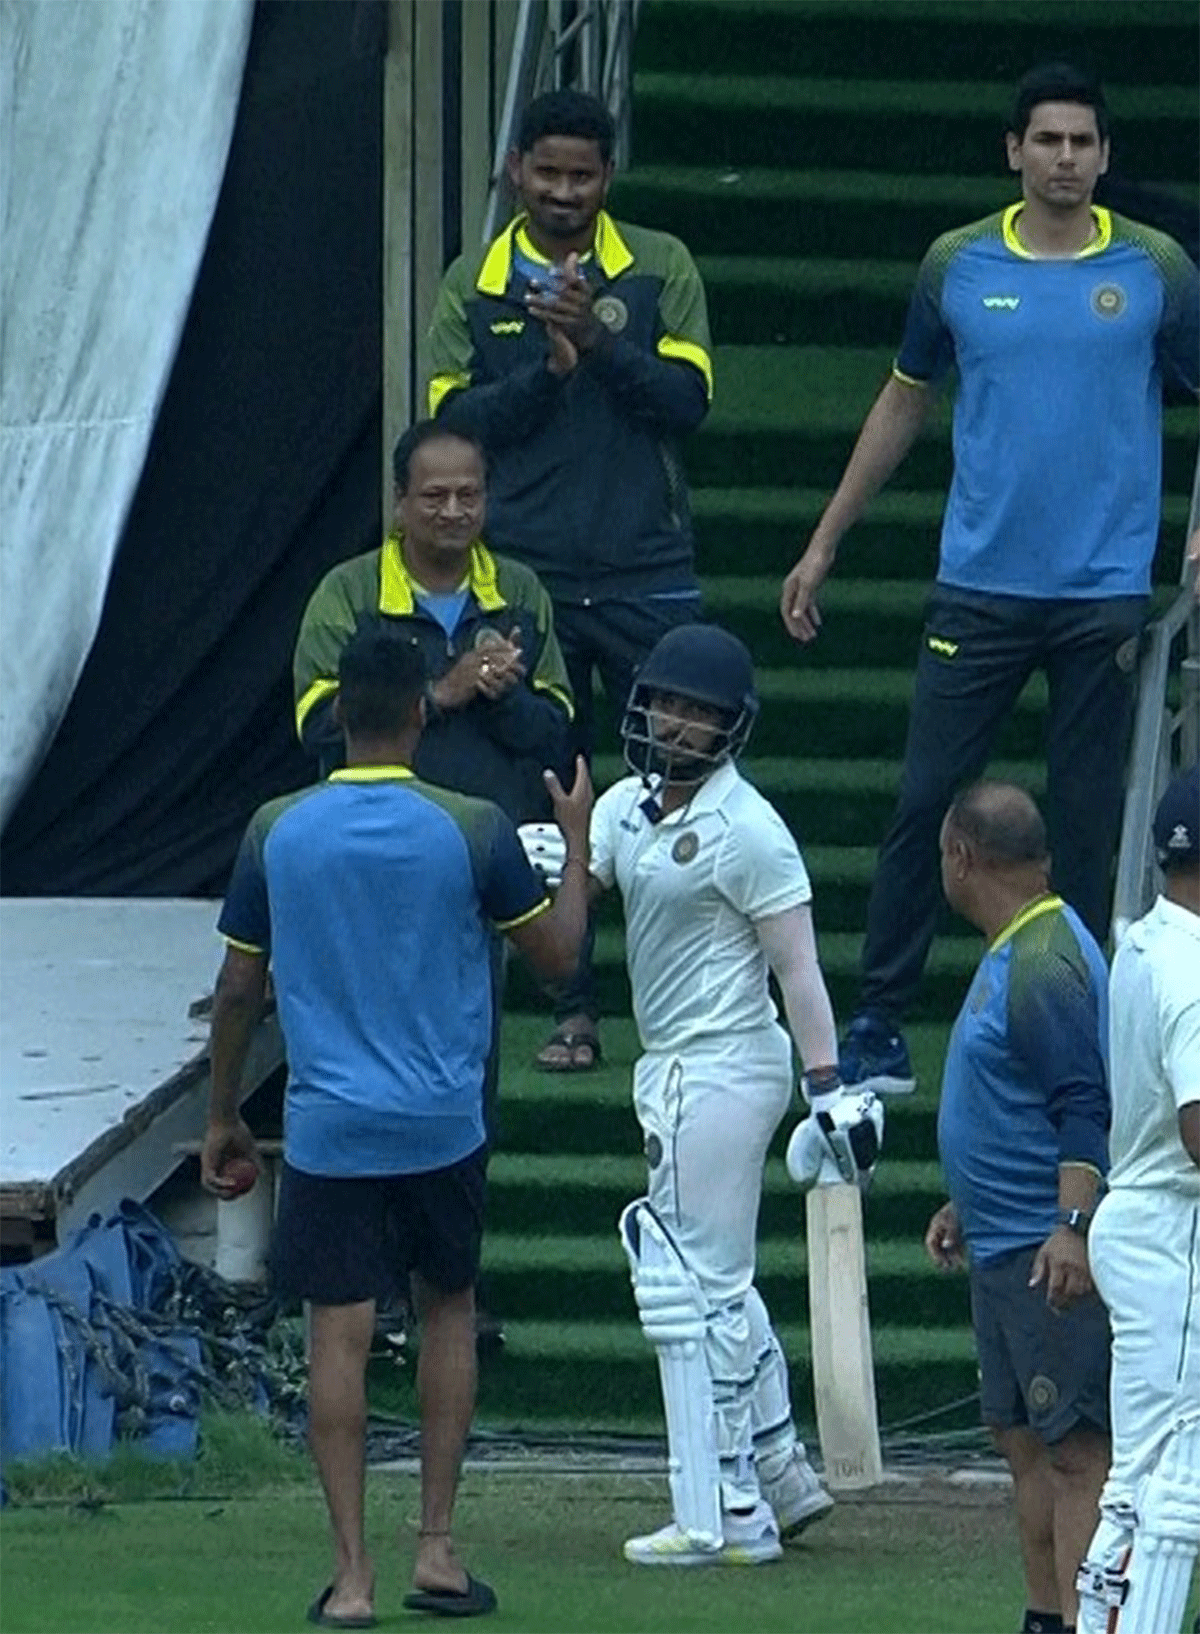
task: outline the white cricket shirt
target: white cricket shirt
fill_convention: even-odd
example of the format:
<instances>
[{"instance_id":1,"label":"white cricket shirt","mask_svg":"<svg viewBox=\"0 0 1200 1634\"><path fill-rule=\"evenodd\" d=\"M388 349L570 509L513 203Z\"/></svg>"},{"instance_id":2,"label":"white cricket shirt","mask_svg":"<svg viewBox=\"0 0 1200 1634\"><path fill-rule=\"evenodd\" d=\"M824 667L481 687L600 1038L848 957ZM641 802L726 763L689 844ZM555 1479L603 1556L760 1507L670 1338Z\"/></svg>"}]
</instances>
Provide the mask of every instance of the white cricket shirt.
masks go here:
<instances>
[{"instance_id":1,"label":"white cricket shirt","mask_svg":"<svg viewBox=\"0 0 1200 1634\"><path fill-rule=\"evenodd\" d=\"M1178 1108L1200 1098L1200 916L1160 896L1146 915L1129 928L1114 957L1109 986L1111 1083L1113 1110L1109 1188L1163 1188L1200 1198L1200 1170L1190 1161L1179 1136Z\"/></svg>"},{"instance_id":2,"label":"white cricket shirt","mask_svg":"<svg viewBox=\"0 0 1200 1634\"><path fill-rule=\"evenodd\" d=\"M641 808L648 794L639 777L627 777L600 796L591 819L591 873L606 886L618 885L625 905L626 955L641 1046L648 1051L677 1051L696 1041L767 1026L778 1019L768 988L768 967L753 922L809 902L810 882L794 838L770 804L727 761L700 786L688 804L653 824Z\"/></svg>"}]
</instances>

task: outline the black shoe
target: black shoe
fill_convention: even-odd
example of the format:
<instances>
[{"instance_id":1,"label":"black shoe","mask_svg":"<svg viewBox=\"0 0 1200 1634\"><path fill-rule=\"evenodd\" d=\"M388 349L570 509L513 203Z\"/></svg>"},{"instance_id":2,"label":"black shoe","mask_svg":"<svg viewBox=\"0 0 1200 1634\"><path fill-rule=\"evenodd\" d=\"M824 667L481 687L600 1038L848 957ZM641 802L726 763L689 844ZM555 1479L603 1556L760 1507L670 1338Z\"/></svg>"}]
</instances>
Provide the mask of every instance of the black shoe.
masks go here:
<instances>
[{"instance_id":1,"label":"black shoe","mask_svg":"<svg viewBox=\"0 0 1200 1634\"><path fill-rule=\"evenodd\" d=\"M853 1017L839 1046L839 1072L844 1085L871 1091L880 1095L910 1094L917 1086L904 1037L880 1017L868 1011Z\"/></svg>"}]
</instances>

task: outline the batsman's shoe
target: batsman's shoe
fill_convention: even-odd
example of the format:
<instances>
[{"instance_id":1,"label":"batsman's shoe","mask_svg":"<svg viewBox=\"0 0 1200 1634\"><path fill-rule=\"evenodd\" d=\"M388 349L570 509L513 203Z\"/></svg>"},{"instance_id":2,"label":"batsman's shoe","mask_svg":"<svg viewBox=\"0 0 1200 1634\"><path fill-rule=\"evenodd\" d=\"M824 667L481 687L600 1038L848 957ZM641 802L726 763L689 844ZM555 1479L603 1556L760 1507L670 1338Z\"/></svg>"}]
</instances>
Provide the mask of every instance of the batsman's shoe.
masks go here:
<instances>
[{"instance_id":1,"label":"batsman's shoe","mask_svg":"<svg viewBox=\"0 0 1200 1634\"><path fill-rule=\"evenodd\" d=\"M884 1019L872 1012L863 1012L852 1019L839 1046L839 1071L844 1086L866 1089L880 1095L899 1095L914 1092L916 1082L904 1037Z\"/></svg>"},{"instance_id":2,"label":"batsman's shoe","mask_svg":"<svg viewBox=\"0 0 1200 1634\"><path fill-rule=\"evenodd\" d=\"M624 1558L633 1564L659 1566L699 1566L717 1564L722 1552L721 1547L711 1548L702 1547L673 1521L654 1532L630 1538L623 1545Z\"/></svg>"},{"instance_id":3,"label":"batsman's shoe","mask_svg":"<svg viewBox=\"0 0 1200 1634\"><path fill-rule=\"evenodd\" d=\"M779 1559L782 1553L779 1530L770 1505L761 1498L754 1509L746 1515L729 1512L723 1514L723 1528L724 1542L720 1555L721 1563L735 1565L756 1565Z\"/></svg>"},{"instance_id":4,"label":"batsman's shoe","mask_svg":"<svg viewBox=\"0 0 1200 1634\"><path fill-rule=\"evenodd\" d=\"M673 1522L652 1533L626 1540L623 1551L626 1560L639 1565L672 1566L757 1565L777 1559L783 1554L778 1529L769 1505L761 1500L752 1511L745 1515L725 1513L723 1517L724 1543L715 1549L701 1547Z\"/></svg>"},{"instance_id":5,"label":"batsman's shoe","mask_svg":"<svg viewBox=\"0 0 1200 1634\"><path fill-rule=\"evenodd\" d=\"M786 1543L794 1541L810 1526L830 1513L834 1507L834 1500L824 1489L811 1465L805 1460L794 1456L781 1478L771 1483L763 1482L763 1492L775 1515L781 1542Z\"/></svg>"}]
</instances>

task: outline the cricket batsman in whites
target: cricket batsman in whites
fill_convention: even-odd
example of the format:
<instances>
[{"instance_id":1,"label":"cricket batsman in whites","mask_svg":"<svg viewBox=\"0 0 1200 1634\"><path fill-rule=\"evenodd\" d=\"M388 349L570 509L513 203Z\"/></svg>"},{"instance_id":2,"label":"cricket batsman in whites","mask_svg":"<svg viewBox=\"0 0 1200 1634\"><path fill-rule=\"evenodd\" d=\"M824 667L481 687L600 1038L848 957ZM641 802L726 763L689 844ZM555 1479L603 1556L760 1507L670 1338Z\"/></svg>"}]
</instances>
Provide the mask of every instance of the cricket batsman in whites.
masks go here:
<instances>
[{"instance_id":1,"label":"cricket batsman in whites","mask_svg":"<svg viewBox=\"0 0 1200 1634\"><path fill-rule=\"evenodd\" d=\"M624 1543L625 1558L639 1566L760 1565L832 1507L795 1434L785 1359L754 1281L756 1229L766 1148L792 1100L792 1040L804 1066L804 1096L814 1111L793 1136L788 1169L805 1185L831 1164L842 1179L866 1181L878 1153L884 1114L875 1096L840 1088L834 1020L815 945L809 880L795 841L777 814L736 768L759 709L751 659L741 641L714 625L692 624L668 631L649 654L634 681L621 729L625 759L633 773L601 796L592 813L590 870L594 895L616 884L623 898L633 1006L643 1052L634 1070L634 1102L644 1135L649 1191L624 1209L619 1224L642 1327L658 1355L667 1429L673 1519L659 1530ZM531 857L553 884L564 850L556 827L537 824L521 830ZM791 1036L780 1026L767 984L772 971L779 982Z\"/></svg>"},{"instance_id":2,"label":"cricket batsman in whites","mask_svg":"<svg viewBox=\"0 0 1200 1634\"><path fill-rule=\"evenodd\" d=\"M1112 1463L1100 1500L1101 1520L1077 1577L1079 1634L1180 1634L1200 1540L1200 773L1195 766L1170 784L1156 810L1153 833L1164 884L1156 903L1124 936L1114 958L1109 990L1112 1124L1110 1185L1087 1234L1091 1273L1110 1314L1112 1333L1111 1411Z\"/></svg>"}]
</instances>

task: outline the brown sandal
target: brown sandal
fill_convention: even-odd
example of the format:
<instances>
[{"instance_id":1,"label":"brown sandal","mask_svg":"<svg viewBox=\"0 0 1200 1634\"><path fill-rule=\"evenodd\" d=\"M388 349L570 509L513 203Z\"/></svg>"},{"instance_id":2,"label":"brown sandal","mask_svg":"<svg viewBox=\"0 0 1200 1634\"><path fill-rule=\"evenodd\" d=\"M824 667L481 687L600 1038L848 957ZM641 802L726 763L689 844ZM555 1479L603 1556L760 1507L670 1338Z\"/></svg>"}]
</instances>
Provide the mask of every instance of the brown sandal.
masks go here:
<instances>
[{"instance_id":1,"label":"brown sandal","mask_svg":"<svg viewBox=\"0 0 1200 1634\"><path fill-rule=\"evenodd\" d=\"M598 1032L559 1027L550 1037L534 1059L537 1069L547 1072L576 1073L591 1071L601 1062L602 1054Z\"/></svg>"}]
</instances>

